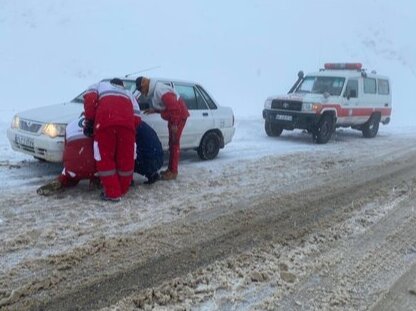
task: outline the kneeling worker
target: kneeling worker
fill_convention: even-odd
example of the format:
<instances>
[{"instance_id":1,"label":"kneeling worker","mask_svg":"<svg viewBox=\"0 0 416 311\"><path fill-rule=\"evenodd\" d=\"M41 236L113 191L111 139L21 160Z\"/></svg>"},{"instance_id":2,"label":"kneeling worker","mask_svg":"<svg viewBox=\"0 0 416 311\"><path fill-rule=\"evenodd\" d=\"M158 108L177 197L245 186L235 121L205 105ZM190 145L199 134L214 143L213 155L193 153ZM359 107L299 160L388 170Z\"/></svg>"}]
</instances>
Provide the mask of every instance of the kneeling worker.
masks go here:
<instances>
[{"instance_id":1,"label":"kneeling worker","mask_svg":"<svg viewBox=\"0 0 416 311\"><path fill-rule=\"evenodd\" d=\"M80 180L86 179L90 179L90 186L96 186L100 182L96 172L95 162L93 154L93 138L84 135L83 130L83 125L84 119L83 117L68 124L66 128L66 135L63 159L64 168L61 175L56 179L37 189L37 194L48 196L64 189L65 188L74 186L78 184ZM135 167L134 171L147 177L147 184L151 184L155 182L159 179L158 171L163 164L163 152L161 143L155 131L148 125L142 121L140 125L136 130L136 141L137 145L136 154Z\"/></svg>"},{"instance_id":2,"label":"kneeling worker","mask_svg":"<svg viewBox=\"0 0 416 311\"><path fill-rule=\"evenodd\" d=\"M137 151L136 149L137 156L135 162L135 167L134 171L142 175L146 176L148 180L147 180L146 184L151 184L155 182L161 178L158 171L163 165L163 151L161 143L158 137L156 132L146 123L143 120L136 130L136 139Z\"/></svg>"},{"instance_id":3,"label":"kneeling worker","mask_svg":"<svg viewBox=\"0 0 416 311\"><path fill-rule=\"evenodd\" d=\"M93 138L85 135L84 136L83 129L84 116L79 119L71 122L66 127L65 143L63 157L64 168L60 176L51 182L37 189L38 194L47 196L57 192L63 188L74 186L78 184L81 179L90 179L90 184L96 184L100 181L96 175L96 167L93 152Z\"/></svg>"}]
</instances>

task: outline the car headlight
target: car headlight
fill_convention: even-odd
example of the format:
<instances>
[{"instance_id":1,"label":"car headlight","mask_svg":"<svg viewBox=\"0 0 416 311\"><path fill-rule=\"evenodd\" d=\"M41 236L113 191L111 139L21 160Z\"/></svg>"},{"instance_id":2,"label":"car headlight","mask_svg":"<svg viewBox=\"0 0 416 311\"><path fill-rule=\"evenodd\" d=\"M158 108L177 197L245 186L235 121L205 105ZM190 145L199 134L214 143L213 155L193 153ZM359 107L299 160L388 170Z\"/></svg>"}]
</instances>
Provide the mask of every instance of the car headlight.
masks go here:
<instances>
[{"instance_id":1,"label":"car headlight","mask_svg":"<svg viewBox=\"0 0 416 311\"><path fill-rule=\"evenodd\" d=\"M47 135L52 138L59 137L57 136L61 137L65 136L65 134L66 124L58 124L52 123L48 123L43 126L42 131L43 134Z\"/></svg>"},{"instance_id":2,"label":"car headlight","mask_svg":"<svg viewBox=\"0 0 416 311\"><path fill-rule=\"evenodd\" d=\"M273 99L269 98L265 101L264 108L267 109L271 109L272 100Z\"/></svg>"},{"instance_id":3,"label":"car headlight","mask_svg":"<svg viewBox=\"0 0 416 311\"><path fill-rule=\"evenodd\" d=\"M19 128L20 124L20 119L18 115L15 115L12 120L11 124L11 128L15 129Z\"/></svg>"}]
</instances>

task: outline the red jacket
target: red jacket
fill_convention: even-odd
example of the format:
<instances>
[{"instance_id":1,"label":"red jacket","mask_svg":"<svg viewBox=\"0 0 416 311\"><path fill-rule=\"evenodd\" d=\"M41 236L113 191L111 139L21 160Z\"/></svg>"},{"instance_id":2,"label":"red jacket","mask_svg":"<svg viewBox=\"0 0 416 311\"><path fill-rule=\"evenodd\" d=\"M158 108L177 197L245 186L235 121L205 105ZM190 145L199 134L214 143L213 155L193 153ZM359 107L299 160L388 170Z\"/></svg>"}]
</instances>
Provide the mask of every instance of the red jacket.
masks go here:
<instances>
[{"instance_id":1,"label":"red jacket","mask_svg":"<svg viewBox=\"0 0 416 311\"><path fill-rule=\"evenodd\" d=\"M173 119L185 119L189 117L189 113L186 105L184 101L180 98L178 99L175 93L167 92L161 98L161 99L165 105L165 109L160 112L161 113L161 117L165 120L170 121Z\"/></svg>"},{"instance_id":2,"label":"red jacket","mask_svg":"<svg viewBox=\"0 0 416 311\"><path fill-rule=\"evenodd\" d=\"M93 154L93 139L84 135L83 132L83 122L84 118L80 118L79 120L75 120L67 125L66 130L65 144L63 157L64 167L62 174L77 180L92 178L96 172L95 162Z\"/></svg>"},{"instance_id":3,"label":"red jacket","mask_svg":"<svg viewBox=\"0 0 416 311\"><path fill-rule=\"evenodd\" d=\"M151 79L149 87L149 93L152 94L152 103L154 108L160 111L162 118L170 122L173 119L185 119L190 116L186 105L184 101L179 96L173 88L163 83Z\"/></svg>"},{"instance_id":4,"label":"red jacket","mask_svg":"<svg viewBox=\"0 0 416 311\"><path fill-rule=\"evenodd\" d=\"M95 131L112 126L120 126L127 127L135 131L141 120L139 115L140 110L136 100L133 95L122 87L114 85L107 81L103 81L89 88L84 95L84 104L85 118L90 121L94 121L94 131Z\"/></svg>"}]
</instances>

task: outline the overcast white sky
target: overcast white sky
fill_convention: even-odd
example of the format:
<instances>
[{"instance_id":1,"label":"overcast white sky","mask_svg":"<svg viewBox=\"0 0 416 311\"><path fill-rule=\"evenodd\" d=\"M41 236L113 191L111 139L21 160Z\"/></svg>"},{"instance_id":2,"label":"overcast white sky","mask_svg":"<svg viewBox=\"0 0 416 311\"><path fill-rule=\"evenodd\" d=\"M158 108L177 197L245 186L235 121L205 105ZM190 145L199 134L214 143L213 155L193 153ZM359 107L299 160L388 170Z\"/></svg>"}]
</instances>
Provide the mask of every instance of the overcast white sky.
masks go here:
<instances>
[{"instance_id":1,"label":"overcast white sky","mask_svg":"<svg viewBox=\"0 0 416 311\"><path fill-rule=\"evenodd\" d=\"M209 0L204 1L184 0L169 1L163 0L86 0L0 0L0 121L9 122L14 113L27 108L62 102L72 98L91 84L103 78L118 76L155 66L159 67L144 74L151 76L177 78L199 82L207 88L221 105L232 106L237 117L260 116L266 96L287 92L295 80L298 70L315 71L326 62L361 61L365 68L390 76L393 88L393 124L403 123L410 124L415 123L416 107L413 90L416 84L416 36L412 32L416 27L416 1L410 0L391 1L387 0L314 0L268 1L252 0L232 1Z\"/></svg>"}]
</instances>

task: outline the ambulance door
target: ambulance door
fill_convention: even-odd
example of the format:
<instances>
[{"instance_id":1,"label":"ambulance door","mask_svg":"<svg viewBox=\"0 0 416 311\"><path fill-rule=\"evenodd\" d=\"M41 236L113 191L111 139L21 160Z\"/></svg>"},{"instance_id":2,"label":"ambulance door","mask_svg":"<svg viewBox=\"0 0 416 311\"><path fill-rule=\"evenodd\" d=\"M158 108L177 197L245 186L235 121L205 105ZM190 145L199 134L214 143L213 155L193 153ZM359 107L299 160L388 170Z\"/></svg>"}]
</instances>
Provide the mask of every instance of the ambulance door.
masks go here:
<instances>
[{"instance_id":1,"label":"ambulance door","mask_svg":"<svg viewBox=\"0 0 416 311\"><path fill-rule=\"evenodd\" d=\"M349 125L356 124L357 120L356 119L357 113L360 105L359 78L350 78L347 83L343 96L344 100L342 107L342 112L341 116L338 116L338 124Z\"/></svg>"},{"instance_id":2,"label":"ambulance door","mask_svg":"<svg viewBox=\"0 0 416 311\"><path fill-rule=\"evenodd\" d=\"M363 77L363 92L361 108L362 108L362 112L360 120L361 124L365 123L370 117L374 110L378 108L378 109L382 108L381 102L379 101L379 97L377 94L377 82L376 78L372 77Z\"/></svg>"}]
</instances>

